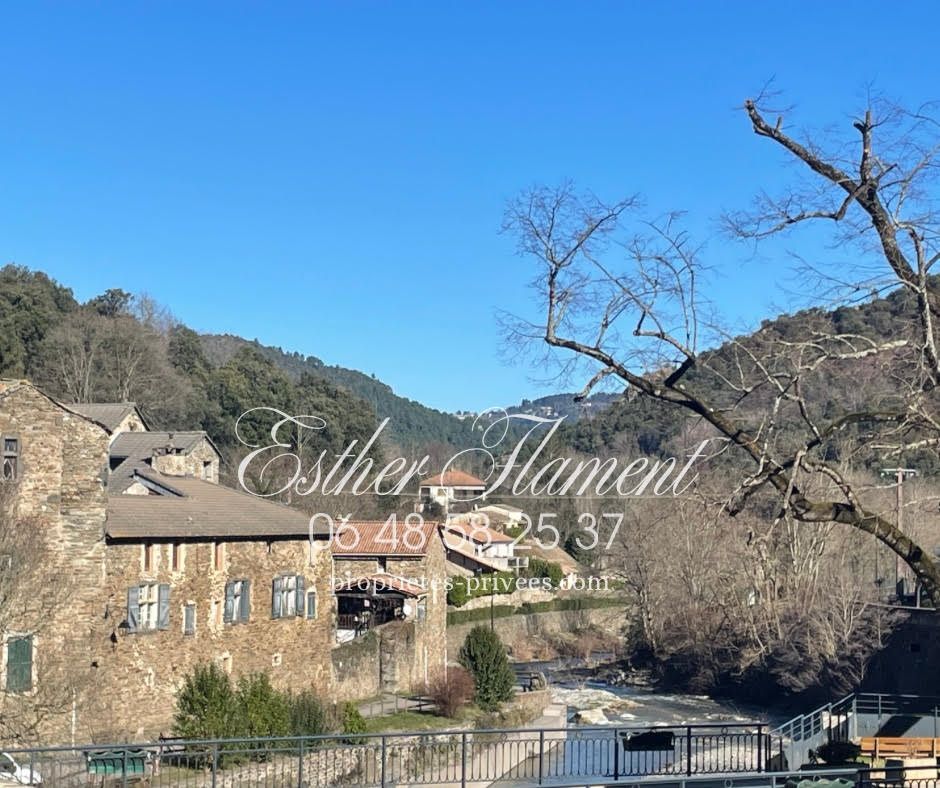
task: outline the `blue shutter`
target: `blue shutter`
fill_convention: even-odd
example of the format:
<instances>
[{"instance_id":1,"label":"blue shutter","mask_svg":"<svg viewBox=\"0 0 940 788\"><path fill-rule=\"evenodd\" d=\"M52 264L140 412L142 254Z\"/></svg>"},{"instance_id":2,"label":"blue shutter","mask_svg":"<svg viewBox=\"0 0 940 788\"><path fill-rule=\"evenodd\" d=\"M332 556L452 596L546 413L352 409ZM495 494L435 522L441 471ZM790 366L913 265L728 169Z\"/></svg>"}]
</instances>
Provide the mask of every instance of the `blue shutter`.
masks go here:
<instances>
[{"instance_id":1,"label":"blue shutter","mask_svg":"<svg viewBox=\"0 0 940 788\"><path fill-rule=\"evenodd\" d=\"M280 577L274 577L272 584L272 618L277 619L281 617L281 584L282 582Z\"/></svg>"},{"instance_id":2,"label":"blue shutter","mask_svg":"<svg viewBox=\"0 0 940 788\"><path fill-rule=\"evenodd\" d=\"M303 576L300 575L296 576L295 603L295 615L302 617L304 614L305 590L305 580Z\"/></svg>"},{"instance_id":3,"label":"blue shutter","mask_svg":"<svg viewBox=\"0 0 940 788\"><path fill-rule=\"evenodd\" d=\"M250 612L250 581L245 579L240 582L242 583L240 601L240 607L238 619L242 622L246 622L249 620Z\"/></svg>"},{"instance_id":4,"label":"blue shutter","mask_svg":"<svg viewBox=\"0 0 940 788\"><path fill-rule=\"evenodd\" d=\"M133 586L128 588L127 597L127 614L126 619L129 632L136 632L139 628L139 586Z\"/></svg>"},{"instance_id":5,"label":"blue shutter","mask_svg":"<svg viewBox=\"0 0 940 788\"><path fill-rule=\"evenodd\" d=\"M165 630L169 628L170 611L170 586L167 584L160 584L158 590L158 617L157 628L161 630Z\"/></svg>"},{"instance_id":6,"label":"blue shutter","mask_svg":"<svg viewBox=\"0 0 940 788\"><path fill-rule=\"evenodd\" d=\"M231 623L235 620L234 601L234 582L227 582L225 589L225 597L223 615L223 619L224 623Z\"/></svg>"}]
</instances>

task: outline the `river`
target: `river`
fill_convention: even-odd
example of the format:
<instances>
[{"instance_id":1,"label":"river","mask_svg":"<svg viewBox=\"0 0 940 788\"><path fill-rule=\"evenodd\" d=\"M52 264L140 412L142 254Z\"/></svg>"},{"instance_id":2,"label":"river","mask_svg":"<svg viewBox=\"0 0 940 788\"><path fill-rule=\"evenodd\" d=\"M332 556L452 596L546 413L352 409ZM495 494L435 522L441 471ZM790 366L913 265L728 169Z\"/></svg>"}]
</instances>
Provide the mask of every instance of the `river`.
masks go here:
<instances>
[{"instance_id":1,"label":"river","mask_svg":"<svg viewBox=\"0 0 940 788\"><path fill-rule=\"evenodd\" d=\"M610 655L598 655L590 661L567 659L522 663L517 663L517 669L544 673L549 683L554 701L568 705L569 719L573 723L636 726L677 725L728 722L761 722L775 727L793 715L772 708L699 695L663 691L643 683L624 683L624 676Z\"/></svg>"}]
</instances>

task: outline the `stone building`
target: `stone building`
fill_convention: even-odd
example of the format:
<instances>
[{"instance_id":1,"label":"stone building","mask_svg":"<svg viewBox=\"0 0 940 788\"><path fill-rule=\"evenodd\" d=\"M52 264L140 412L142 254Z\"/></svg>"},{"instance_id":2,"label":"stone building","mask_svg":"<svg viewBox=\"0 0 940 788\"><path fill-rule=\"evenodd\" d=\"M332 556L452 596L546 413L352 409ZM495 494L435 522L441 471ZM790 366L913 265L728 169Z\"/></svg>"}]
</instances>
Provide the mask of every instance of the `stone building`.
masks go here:
<instances>
[{"instance_id":1,"label":"stone building","mask_svg":"<svg viewBox=\"0 0 940 788\"><path fill-rule=\"evenodd\" d=\"M140 738L171 730L175 695L185 675L197 664L213 660L234 676L265 670L276 686L296 690L311 688L327 699L344 700L371 695L377 687L410 690L446 663L444 552L435 526L422 526L425 546L415 554L345 554L334 563L332 535L298 510L219 485L219 453L204 432L152 432L131 403L74 406L58 403L25 381L0 381L0 437L6 491L13 491L20 525L27 522L44 536L44 559L36 571L53 572L54 582L34 574L22 590L26 598L54 597L29 623L0 607L3 640L0 702L3 715L32 706L42 724L19 727L28 739L50 741ZM381 574L387 585L405 589L410 608L375 631L388 631L374 641L395 645L395 671L380 650L359 649L355 660L348 659L337 637L337 575L358 581ZM357 523L363 545L381 524ZM17 532L0 522L0 559L4 532Z\"/></svg>"},{"instance_id":2,"label":"stone building","mask_svg":"<svg viewBox=\"0 0 940 788\"><path fill-rule=\"evenodd\" d=\"M394 680L388 681L388 671L380 671L386 679L381 689L392 691L406 691L424 685L433 673L446 665L446 561L439 523L424 521L411 515L407 518L368 522L350 522L338 529L331 544L335 577L334 586L337 602L337 641L342 643L362 635L375 627L394 622L406 622L413 627L413 654L406 670L396 670ZM405 627L398 626L396 631L412 633Z\"/></svg>"}]
</instances>

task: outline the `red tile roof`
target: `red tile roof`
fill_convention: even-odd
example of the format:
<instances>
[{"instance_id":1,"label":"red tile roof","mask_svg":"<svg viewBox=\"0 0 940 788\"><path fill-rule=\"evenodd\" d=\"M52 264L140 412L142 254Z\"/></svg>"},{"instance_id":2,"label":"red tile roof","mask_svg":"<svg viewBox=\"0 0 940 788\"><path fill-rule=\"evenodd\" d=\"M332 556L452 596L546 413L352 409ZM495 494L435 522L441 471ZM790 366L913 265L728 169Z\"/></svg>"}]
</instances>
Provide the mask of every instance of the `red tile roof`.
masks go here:
<instances>
[{"instance_id":1,"label":"red tile roof","mask_svg":"<svg viewBox=\"0 0 940 788\"><path fill-rule=\"evenodd\" d=\"M470 474L460 470L453 469L442 473L435 474L425 479L420 482L420 487L434 486L453 487L471 487L486 488L486 483L478 478Z\"/></svg>"},{"instance_id":2,"label":"red tile roof","mask_svg":"<svg viewBox=\"0 0 940 788\"><path fill-rule=\"evenodd\" d=\"M405 518L401 518L396 521L350 521L343 524L337 523L331 543L334 556L347 556L423 557L427 554L432 540L437 538L439 523L435 521L420 521L412 522Z\"/></svg>"}]
</instances>

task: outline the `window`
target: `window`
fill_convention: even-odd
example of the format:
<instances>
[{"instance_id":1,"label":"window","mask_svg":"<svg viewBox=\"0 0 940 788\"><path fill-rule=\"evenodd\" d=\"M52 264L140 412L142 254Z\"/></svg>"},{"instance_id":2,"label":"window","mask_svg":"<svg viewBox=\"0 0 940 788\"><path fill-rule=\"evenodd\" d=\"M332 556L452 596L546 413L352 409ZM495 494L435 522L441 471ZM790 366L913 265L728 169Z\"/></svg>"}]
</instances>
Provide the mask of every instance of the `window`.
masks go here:
<instances>
[{"instance_id":1,"label":"window","mask_svg":"<svg viewBox=\"0 0 940 788\"><path fill-rule=\"evenodd\" d=\"M303 576L297 575L285 575L274 578L272 585L272 618L284 618L302 616L304 612L305 590L305 581Z\"/></svg>"},{"instance_id":2,"label":"window","mask_svg":"<svg viewBox=\"0 0 940 788\"><path fill-rule=\"evenodd\" d=\"M416 617L417 621L425 621L427 617L427 598L418 599L416 613Z\"/></svg>"},{"instance_id":3,"label":"window","mask_svg":"<svg viewBox=\"0 0 940 788\"><path fill-rule=\"evenodd\" d=\"M249 620L250 610L250 582L246 579L231 581L226 584L223 619L224 623L244 623Z\"/></svg>"},{"instance_id":4,"label":"window","mask_svg":"<svg viewBox=\"0 0 940 788\"><path fill-rule=\"evenodd\" d=\"M5 437L3 441L2 472L0 475L4 481L11 481L16 480L18 472L19 443L17 438Z\"/></svg>"},{"instance_id":5,"label":"window","mask_svg":"<svg viewBox=\"0 0 940 788\"><path fill-rule=\"evenodd\" d=\"M13 693L27 692L32 689L33 683L32 671L33 667L33 640L32 636L9 637L6 643L6 691Z\"/></svg>"},{"instance_id":6,"label":"window","mask_svg":"<svg viewBox=\"0 0 940 788\"><path fill-rule=\"evenodd\" d=\"M317 616L317 596L315 591L308 591L306 597L306 619L315 619Z\"/></svg>"},{"instance_id":7,"label":"window","mask_svg":"<svg viewBox=\"0 0 940 788\"><path fill-rule=\"evenodd\" d=\"M215 660L218 665L225 673L230 674L232 673L233 665L233 657L227 652L216 657Z\"/></svg>"},{"instance_id":8,"label":"window","mask_svg":"<svg viewBox=\"0 0 940 788\"><path fill-rule=\"evenodd\" d=\"M225 544L221 542L214 542L212 546L212 569L216 571L220 571L224 570L225 558Z\"/></svg>"},{"instance_id":9,"label":"window","mask_svg":"<svg viewBox=\"0 0 940 788\"><path fill-rule=\"evenodd\" d=\"M137 586L133 586L128 589L128 600L127 623L129 632L137 632L161 629L167 629L169 625L170 588L168 584L147 583Z\"/></svg>"},{"instance_id":10,"label":"window","mask_svg":"<svg viewBox=\"0 0 940 788\"><path fill-rule=\"evenodd\" d=\"M184 545L181 543L172 543L170 546L170 556L171 570L175 572L183 571L184 567Z\"/></svg>"},{"instance_id":11,"label":"window","mask_svg":"<svg viewBox=\"0 0 940 788\"><path fill-rule=\"evenodd\" d=\"M379 572L387 572L387 557L378 557L377 560L377 567Z\"/></svg>"},{"instance_id":12,"label":"window","mask_svg":"<svg viewBox=\"0 0 940 788\"><path fill-rule=\"evenodd\" d=\"M193 603L187 603L183 609L183 634L187 636L194 636L196 628L196 605Z\"/></svg>"},{"instance_id":13,"label":"window","mask_svg":"<svg viewBox=\"0 0 940 788\"><path fill-rule=\"evenodd\" d=\"M146 573L155 572L155 546L151 543L142 544L142 571Z\"/></svg>"},{"instance_id":14,"label":"window","mask_svg":"<svg viewBox=\"0 0 940 788\"><path fill-rule=\"evenodd\" d=\"M202 465L201 472L201 477L203 480L212 481L212 461L204 461Z\"/></svg>"}]
</instances>

